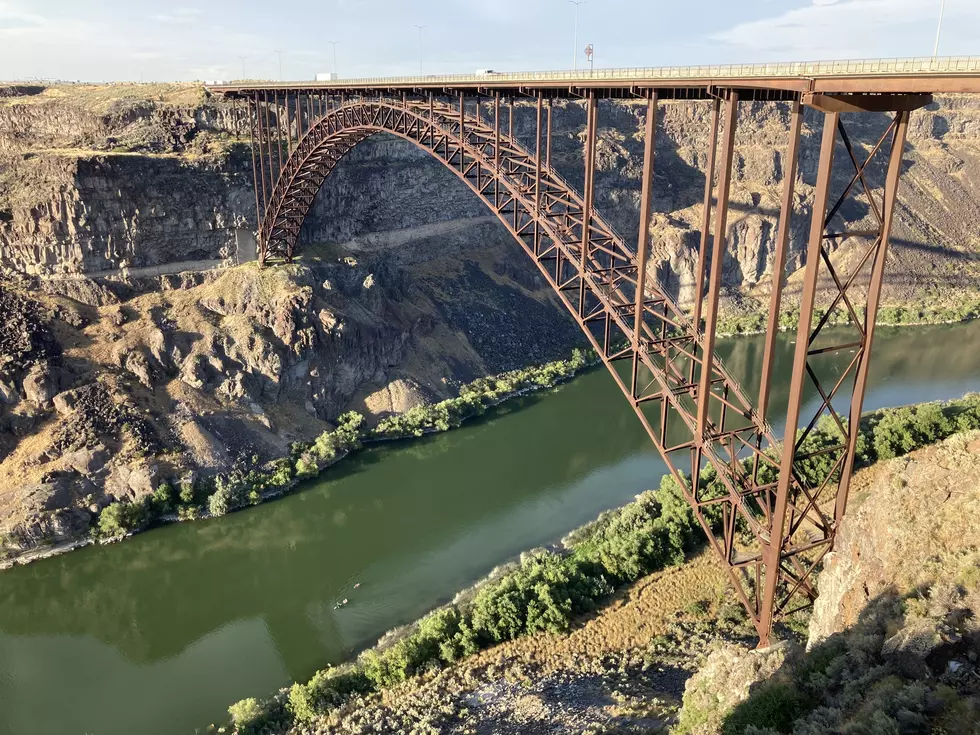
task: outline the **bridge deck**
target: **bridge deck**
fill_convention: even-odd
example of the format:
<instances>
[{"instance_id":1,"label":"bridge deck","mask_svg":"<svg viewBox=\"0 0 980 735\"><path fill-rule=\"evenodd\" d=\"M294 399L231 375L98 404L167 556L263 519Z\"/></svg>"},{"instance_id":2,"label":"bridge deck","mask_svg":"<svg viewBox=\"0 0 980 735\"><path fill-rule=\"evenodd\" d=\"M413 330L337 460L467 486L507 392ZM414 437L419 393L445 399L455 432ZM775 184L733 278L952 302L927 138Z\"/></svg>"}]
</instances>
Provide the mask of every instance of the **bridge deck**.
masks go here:
<instances>
[{"instance_id":1,"label":"bridge deck","mask_svg":"<svg viewBox=\"0 0 980 735\"><path fill-rule=\"evenodd\" d=\"M980 93L980 56L958 57L887 59L730 65L550 71L489 74L366 78L323 82L293 81L289 82L251 81L209 86L209 91L235 96L257 90L328 91L445 89L472 90L482 89L516 93L544 89L553 97L578 97L583 90L603 90L608 96L629 96L634 88L656 88L665 92L661 97L697 97L713 86L757 91L760 98L778 98L780 92L855 93Z\"/></svg>"}]
</instances>

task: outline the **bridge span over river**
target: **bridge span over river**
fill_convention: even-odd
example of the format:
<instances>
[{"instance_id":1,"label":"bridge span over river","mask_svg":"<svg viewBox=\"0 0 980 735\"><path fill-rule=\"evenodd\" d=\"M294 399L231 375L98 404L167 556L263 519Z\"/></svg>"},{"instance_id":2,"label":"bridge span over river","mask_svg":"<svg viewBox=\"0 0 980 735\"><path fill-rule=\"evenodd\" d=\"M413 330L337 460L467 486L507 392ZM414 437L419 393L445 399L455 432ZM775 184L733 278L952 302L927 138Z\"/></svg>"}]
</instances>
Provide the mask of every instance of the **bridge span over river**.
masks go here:
<instances>
[{"instance_id":1,"label":"bridge span over river","mask_svg":"<svg viewBox=\"0 0 980 735\"><path fill-rule=\"evenodd\" d=\"M846 508L910 113L931 103L933 93L980 94L980 57L938 58L361 79L325 82L252 82L209 87L210 92L240 101L241 119L251 135L260 263L294 260L301 227L324 180L348 151L370 136L383 132L408 140L438 159L480 197L539 268L608 368L683 491L758 631L761 645L767 645L774 621L814 601L814 571L831 548ZM731 376L715 353L738 116L742 103L780 104L789 107L788 149L782 164L784 181L772 258L773 282L758 395L749 395ZM693 305L682 309L648 271L658 105L675 99L703 103L711 110L703 212ZM618 103L645 107L645 135L638 235L632 245L608 224L594 206L597 128L604 108ZM770 405L776 334L779 326L791 222L797 200L795 189L804 108L813 108L822 119L822 134L796 326L796 342L787 411L773 417ZM583 188L577 191L552 165L552 109L571 102L585 107ZM880 137L866 145L847 132L868 114L887 115ZM862 231L847 230L838 213L860 198L874 225ZM515 105L532 106L535 122L532 139L515 134ZM837 431L831 447L807 441L821 416ZM821 360L840 353L851 355L846 368L830 378L820 370ZM842 263L831 256L847 240L860 255ZM847 328L825 329L834 311L846 316ZM838 191L832 184L840 167L848 184ZM805 393L819 395L815 410L806 410ZM786 426L779 437L772 424Z\"/></svg>"}]
</instances>

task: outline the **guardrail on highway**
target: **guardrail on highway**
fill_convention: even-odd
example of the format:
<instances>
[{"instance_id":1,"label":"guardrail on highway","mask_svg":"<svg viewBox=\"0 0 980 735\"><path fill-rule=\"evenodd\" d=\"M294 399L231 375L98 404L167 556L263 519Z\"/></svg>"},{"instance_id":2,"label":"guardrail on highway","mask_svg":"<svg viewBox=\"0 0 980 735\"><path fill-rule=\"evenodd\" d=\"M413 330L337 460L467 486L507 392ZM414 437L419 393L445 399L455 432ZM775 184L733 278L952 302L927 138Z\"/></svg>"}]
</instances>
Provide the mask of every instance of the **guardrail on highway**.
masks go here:
<instances>
[{"instance_id":1,"label":"guardrail on highway","mask_svg":"<svg viewBox=\"0 0 980 735\"><path fill-rule=\"evenodd\" d=\"M425 76L357 78L336 80L340 85L391 84L454 82L478 83L482 81L590 81L600 79L673 79L775 77L808 77L853 75L958 74L969 73L980 74L980 56L963 57L919 57L895 59L872 59L831 61L689 66L644 67L575 71L569 70L488 74L484 75L433 75Z\"/></svg>"}]
</instances>

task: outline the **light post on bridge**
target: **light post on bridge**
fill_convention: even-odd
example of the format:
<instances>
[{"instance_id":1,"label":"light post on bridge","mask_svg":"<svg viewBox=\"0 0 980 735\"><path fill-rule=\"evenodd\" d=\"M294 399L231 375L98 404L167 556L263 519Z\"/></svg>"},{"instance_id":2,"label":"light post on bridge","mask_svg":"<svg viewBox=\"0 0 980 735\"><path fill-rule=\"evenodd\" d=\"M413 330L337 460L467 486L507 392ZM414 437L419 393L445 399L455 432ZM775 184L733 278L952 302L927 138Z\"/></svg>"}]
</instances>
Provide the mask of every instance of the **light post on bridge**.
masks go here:
<instances>
[{"instance_id":1,"label":"light post on bridge","mask_svg":"<svg viewBox=\"0 0 980 735\"><path fill-rule=\"evenodd\" d=\"M339 73L337 65L337 48L338 42L334 41L327 41L326 44L332 45L333 49L333 72L339 79Z\"/></svg>"},{"instance_id":2,"label":"light post on bridge","mask_svg":"<svg viewBox=\"0 0 980 735\"><path fill-rule=\"evenodd\" d=\"M577 71L578 47L578 21L579 5L587 4L587 0L566 0L575 6L575 23L574 27L573 60L573 70Z\"/></svg>"},{"instance_id":3,"label":"light post on bridge","mask_svg":"<svg viewBox=\"0 0 980 735\"><path fill-rule=\"evenodd\" d=\"M936 37L933 56L934 60L938 56L944 12L945 0L941 0L941 5L940 9L939 20Z\"/></svg>"},{"instance_id":4,"label":"light post on bridge","mask_svg":"<svg viewBox=\"0 0 980 735\"><path fill-rule=\"evenodd\" d=\"M428 26L415 24L415 26L419 31L419 77L424 75L423 67L424 61L424 45L423 30Z\"/></svg>"}]
</instances>

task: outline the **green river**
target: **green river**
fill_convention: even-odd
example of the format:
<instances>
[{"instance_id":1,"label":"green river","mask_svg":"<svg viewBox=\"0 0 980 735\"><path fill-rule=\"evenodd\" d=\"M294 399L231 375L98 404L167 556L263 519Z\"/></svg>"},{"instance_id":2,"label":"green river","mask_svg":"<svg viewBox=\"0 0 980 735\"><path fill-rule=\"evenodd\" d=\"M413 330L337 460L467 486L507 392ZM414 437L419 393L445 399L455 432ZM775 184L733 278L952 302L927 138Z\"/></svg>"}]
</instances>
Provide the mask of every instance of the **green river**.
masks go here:
<instances>
[{"instance_id":1,"label":"green river","mask_svg":"<svg viewBox=\"0 0 980 735\"><path fill-rule=\"evenodd\" d=\"M411 621L524 549L553 542L570 530L658 484L664 466L612 380L602 369L589 372L556 390L520 398L461 429L415 441L375 446L344 462L292 496L216 520L167 526L115 545L88 548L0 573L0 735L74 734L111 735L190 733L225 719L227 705L246 696L264 697L294 680L306 680L318 667L347 658L394 626ZM980 387L980 322L961 325L878 330L866 409L960 396ZM761 337L725 340L719 349L729 368L753 393L753 373L761 359ZM794 348L785 336L777 364L784 374ZM786 401L786 382L776 385L775 410ZM344 597L350 603L337 611L334 603Z\"/></svg>"}]
</instances>

